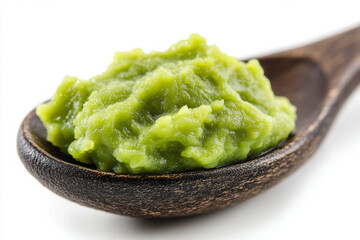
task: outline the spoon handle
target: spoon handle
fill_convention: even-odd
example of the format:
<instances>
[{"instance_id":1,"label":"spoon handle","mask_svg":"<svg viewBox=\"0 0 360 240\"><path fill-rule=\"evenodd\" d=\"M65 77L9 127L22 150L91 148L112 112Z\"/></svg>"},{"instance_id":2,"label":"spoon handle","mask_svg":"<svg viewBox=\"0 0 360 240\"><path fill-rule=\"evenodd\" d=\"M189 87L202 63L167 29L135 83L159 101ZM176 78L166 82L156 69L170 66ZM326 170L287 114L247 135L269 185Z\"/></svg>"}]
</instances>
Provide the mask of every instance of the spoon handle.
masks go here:
<instances>
[{"instance_id":1,"label":"spoon handle","mask_svg":"<svg viewBox=\"0 0 360 240\"><path fill-rule=\"evenodd\" d=\"M360 66L360 26L350 30L314 43L308 45L272 55L272 57L280 57L284 56L309 58L316 62L320 66L327 77L330 89L334 89L342 90L345 86L348 88L350 83L352 91L360 82L360 78L359 74Z\"/></svg>"}]
</instances>

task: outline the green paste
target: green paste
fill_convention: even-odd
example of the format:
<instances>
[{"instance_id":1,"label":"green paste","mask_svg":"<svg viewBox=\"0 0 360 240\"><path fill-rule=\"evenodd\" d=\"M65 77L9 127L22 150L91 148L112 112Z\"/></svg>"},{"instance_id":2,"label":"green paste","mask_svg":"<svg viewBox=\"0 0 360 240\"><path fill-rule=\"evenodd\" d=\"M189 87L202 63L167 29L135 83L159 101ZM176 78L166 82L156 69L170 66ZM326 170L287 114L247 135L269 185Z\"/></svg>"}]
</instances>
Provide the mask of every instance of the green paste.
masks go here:
<instances>
[{"instance_id":1,"label":"green paste","mask_svg":"<svg viewBox=\"0 0 360 240\"><path fill-rule=\"evenodd\" d=\"M121 173L164 173L185 171L204 168L212 168L226 164L240 162L249 157L257 155L275 146L295 128L296 110L289 102L287 98L275 96L258 60L251 60L246 63L224 54L215 46L208 46L205 39L193 33L189 39L177 43L164 52L152 52L148 54L139 49L116 53L113 61L105 72L88 80L82 80L75 77L66 76L54 95L51 101L39 106L36 111L47 130L47 140L80 162L94 164L99 170Z\"/></svg>"}]
</instances>

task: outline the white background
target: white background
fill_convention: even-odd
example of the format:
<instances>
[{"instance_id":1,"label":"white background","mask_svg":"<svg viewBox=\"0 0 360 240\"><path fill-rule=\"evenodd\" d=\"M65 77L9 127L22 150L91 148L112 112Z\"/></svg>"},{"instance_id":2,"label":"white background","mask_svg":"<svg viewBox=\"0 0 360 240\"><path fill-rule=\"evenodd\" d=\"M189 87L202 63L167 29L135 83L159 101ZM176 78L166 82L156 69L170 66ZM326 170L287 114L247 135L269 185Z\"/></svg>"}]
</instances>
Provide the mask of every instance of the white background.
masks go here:
<instances>
[{"instance_id":1,"label":"white background","mask_svg":"<svg viewBox=\"0 0 360 240\"><path fill-rule=\"evenodd\" d=\"M360 24L360 7L358 1L208 1L71 1L29 1L10 0L1 2L0 68L0 178L0 217L0 239L190 239L356 239L360 239L359 225L360 207L359 173L360 165L359 151L360 143L360 87L355 91L344 106L320 148L307 163L292 175L270 190L234 207L203 216L179 219L161 220L144 220L114 215L80 206L57 196L42 186L25 170L16 153L16 134L22 119L36 105L50 97L65 74L87 78L104 71L116 50L124 51L141 46L145 51L164 50L171 44L188 37L190 33L197 32L207 38L210 44L216 44L225 53L241 58L265 54L307 43Z\"/></svg>"}]
</instances>

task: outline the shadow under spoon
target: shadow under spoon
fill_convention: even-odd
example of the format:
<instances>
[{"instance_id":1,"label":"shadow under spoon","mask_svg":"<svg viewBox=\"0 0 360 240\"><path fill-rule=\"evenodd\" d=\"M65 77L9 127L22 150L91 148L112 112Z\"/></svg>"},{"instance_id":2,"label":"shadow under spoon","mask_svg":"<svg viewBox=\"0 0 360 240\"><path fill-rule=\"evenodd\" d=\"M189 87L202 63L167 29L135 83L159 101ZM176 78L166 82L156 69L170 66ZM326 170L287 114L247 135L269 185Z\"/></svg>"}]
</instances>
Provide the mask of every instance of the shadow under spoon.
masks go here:
<instances>
[{"instance_id":1,"label":"shadow under spoon","mask_svg":"<svg viewBox=\"0 0 360 240\"><path fill-rule=\"evenodd\" d=\"M240 163L213 169L167 174L117 174L99 171L75 161L71 158L64 155L56 148L46 141L46 131L34 111L30 112L23 121L18 134L17 143L18 153L27 170L43 185L59 195L82 205L122 215L151 218L187 216L204 213L227 207L249 198L272 186L288 175L308 159L318 147L329 128L336 114L345 100L360 82L360 26L349 31L306 46L260 58L260 60L276 94L288 97L298 110L296 134L281 146L259 157Z\"/></svg>"}]
</instances>

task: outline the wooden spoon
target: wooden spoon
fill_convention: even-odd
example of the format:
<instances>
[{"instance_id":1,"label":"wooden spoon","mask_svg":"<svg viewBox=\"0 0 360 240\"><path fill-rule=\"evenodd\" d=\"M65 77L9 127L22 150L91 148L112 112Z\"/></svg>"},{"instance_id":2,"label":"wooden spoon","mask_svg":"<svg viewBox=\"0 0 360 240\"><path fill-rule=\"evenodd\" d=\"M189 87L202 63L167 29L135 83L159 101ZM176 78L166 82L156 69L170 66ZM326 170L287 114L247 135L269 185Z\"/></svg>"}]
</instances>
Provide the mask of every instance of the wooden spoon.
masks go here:
<instances>
[{"instance_id":1,"label":"wooden spoon","mask_svg":"<svg viewBox=\"0 0 360 240\"><path fill-rule=\"evenodd\" d=\"M27 170L46 187L63 197L83 205L113 213L137 217L178 217L204 213L227 207L251 197L274 185L297 168L314 153L330 126L338 110L360 81L360 27L307 46L260 58L262 64L276 94L287 96L298 109L298 116L296 134L283 145L268 153L245 162L214 169L168 174L145 174L137 175L102 172L74 160L64 155L56 148L46 141L46 131L34 111L30 112L24 120L19 131L17 141L18 153Z\"/></svg>"}]
</instances>

